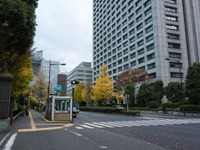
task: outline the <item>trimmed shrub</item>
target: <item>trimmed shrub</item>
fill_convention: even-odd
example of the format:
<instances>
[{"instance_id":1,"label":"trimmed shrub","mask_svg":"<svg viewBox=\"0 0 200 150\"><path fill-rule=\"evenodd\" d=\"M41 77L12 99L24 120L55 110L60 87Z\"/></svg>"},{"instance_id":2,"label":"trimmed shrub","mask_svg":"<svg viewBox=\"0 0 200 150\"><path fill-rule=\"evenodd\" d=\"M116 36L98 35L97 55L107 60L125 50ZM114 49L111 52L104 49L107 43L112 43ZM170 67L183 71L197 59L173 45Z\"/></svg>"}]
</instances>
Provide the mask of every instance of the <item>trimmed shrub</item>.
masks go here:
<instances>
[{"instance_id":1,"label":"trimmed shrub","mask_svg":"<svg viewBox=\"0 0 200 150\"><path fill-rule=\"evenodd\" d=\"M191 113L200 113L200 105L184 105L184 112ZM183 106L181 106L180 109L180 111L183 111Z\"/></svg>"},{"instance_id":2,"label":"trimmed shrub","mask_svg":"<svg viewBox=\"0 0 200 150\"><path fill-rule=\"evenodd\" d=\"M138 116L141 114L138 112L126 112L125 110L113 108L111 107L80 107L80 110L83 111L96 112L103 113L114 114L112 113L117 114L129 115L134 116Z\"/></svg>"},{"instance_id":3,"label":"trimmed shrub","mask_svg":"<svg viewBox=\"0 0 200 150\"><path fill-rule=\"evenodd\" d=\"M149 103L149 107L152 108L158 108L160 104L159 103L158 101L150 101Z\"/></svg>"},{"instance_id":4,"label":"trimmed shrub","mask_svg":"<svg viewBox=\"0 0 200 150\"><path fill-rule=\"evenodd\" d=\"M166 102L168 103L163 103L162 106L166 108L174 108L172 109L176 108L179 108L182 104L182 102L170 103L172 102Z\"/></svg>"}]
</instances>

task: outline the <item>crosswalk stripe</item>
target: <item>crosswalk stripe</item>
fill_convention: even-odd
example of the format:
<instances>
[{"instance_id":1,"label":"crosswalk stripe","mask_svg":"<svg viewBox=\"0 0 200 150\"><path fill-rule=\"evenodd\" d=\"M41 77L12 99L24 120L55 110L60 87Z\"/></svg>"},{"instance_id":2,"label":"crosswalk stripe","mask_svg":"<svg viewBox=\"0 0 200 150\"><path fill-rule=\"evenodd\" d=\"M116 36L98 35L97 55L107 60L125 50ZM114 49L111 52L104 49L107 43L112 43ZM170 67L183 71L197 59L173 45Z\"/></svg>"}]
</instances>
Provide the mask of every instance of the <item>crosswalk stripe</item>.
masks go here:
<instances>
[{"instance_id":1,"label":"crosswalk stripe","mask_svg":"<svg viewBox=\"0 0 200 150\"><path fill-rule=\"evenodd\" d=\"M114 128L112 126L104 124L105 123L101 123L91 122L94 124L100 125L105 127L112 128Z\"/></svg>"},{"instance_id":2,"label":"crosswalk stripe","mask_svg":"<svg viewBox=\"0 0 200 150\"><path fill-rule=\"evenodd\" d=\"M104 128L104 127L93 124L89 123L84 123L87 125L99 128Z\"/></svg>"},{"instance_id":3,"label":"crosswalk stripe","mask_svg":"<svg viewBox=\"0 0 200 150\"><path fill-rule=\"evenodd\" d=\"M81 129L85 129L82 127L76 127L74 128Z\"/></svg>"},{"instance_id":4,"label":"crosswalk stripe","mask_svg":"<svg viewBox=\"0 0 200 150\"><path fill-rule=\"evenodd\" d=\"M93 128L95 128L84 124L82 125L80 125L80 126L91 129Z\"/></svg>"},{"instance_id":5,"label":"crosswalk stripe","mask_svg":"<svg viewBox=\"0 0 200 150\"><path fill-rule=\"evenodd\" d=\"M159 118L161 119L156 118L156 119L149 120L151 119L146 120L128 121L115 121L97 122L93 122L87 123L87 122L83 124L78 127L75 128L80 129L88 128L90 129L97 128L101 128L108 127L106 128L123 127L128 127L150 126L157 126L170 125L185 124L196 123L200 123L200 119L191 120L187 119L165 119Z\"/></svg>"}]
</instances>

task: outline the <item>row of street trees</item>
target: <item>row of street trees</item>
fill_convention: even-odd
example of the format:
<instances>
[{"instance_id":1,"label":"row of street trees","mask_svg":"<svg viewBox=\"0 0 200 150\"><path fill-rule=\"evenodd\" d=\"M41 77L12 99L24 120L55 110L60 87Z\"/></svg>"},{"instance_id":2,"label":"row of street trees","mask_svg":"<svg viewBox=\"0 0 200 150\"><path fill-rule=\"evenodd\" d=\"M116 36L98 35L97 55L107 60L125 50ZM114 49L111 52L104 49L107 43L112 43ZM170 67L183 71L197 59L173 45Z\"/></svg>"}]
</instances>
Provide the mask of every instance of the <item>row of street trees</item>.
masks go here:
<instances>
[{"instance_id":1,"label":"row of street trees","mask_svg":"<svg viewBox=\"0 0 200 150\"><path fill-rule=\"evenodd\" d=\"M170 82L165 88L162 81L158 80L152 84L151 78L148 74L144 69L130 69L126 70L117 76L116 80L113 84L108 74L107 66L103 64L100 70L100 73L96 81L95 85L88 84L83 87L83 84L78 84L75 88L75 92L74 96L75 100L79 102L79 104L94 105L92 104L101 105L116 103L121 103L121 101L125 99L124 95L129 94L129 102L131 106L150 107L159 107L162 102L163 95L166 95L168 102L173 103L180 103L181 104L183 100L188 104L200 105L200 64L195 62L190 68L189 66L184 86L177 82ZM135 88L138 83L140 86L137 96L135 94Z\"/></svg>"},{"instance_id":2,"label":"row of street trees","mask_svg":"<svg viewBox=\"0 0 200 150\"><path fill-rule=\"evenodd\" d=\"M134 96L134 88L133 88L136 83L144 82L148 82L150 78L147 73L144 69L138 69L126 70L118 76L113 85L113 83L108 74L108 70L106 65L104 63L100 69L100 73L96 81L95 85L87 84L83 87L84 86L80 83L75 87L74 94L74 99L80 104L85 105L83 104L90 105L104 105L116 103L121 103L124 98L124 93L128 93L130 94L130 98L131 100Z\"/></svg>"},{"instance_id":3,"label":"row of street trees","mask_svg":"<svg viewBox=\"0 0 200 150\"><path fill-rule=\"evenodd\" d=\"M0 61L1 63L0 68L0 72L3 73L8 72L12 74L15 78L13 86L12 94L15 98L15 109L17 109L16 100L20 97L25 96L29 94L29 90L28 86L30 81L32 80L33 74L31 63L31 48L33 44L33 40L35 33L35 28L36 24L35 19L36 18L35 14L35 10L38 5L38 0L1 0L0 3Z\"/></svg>"}]
</instances>

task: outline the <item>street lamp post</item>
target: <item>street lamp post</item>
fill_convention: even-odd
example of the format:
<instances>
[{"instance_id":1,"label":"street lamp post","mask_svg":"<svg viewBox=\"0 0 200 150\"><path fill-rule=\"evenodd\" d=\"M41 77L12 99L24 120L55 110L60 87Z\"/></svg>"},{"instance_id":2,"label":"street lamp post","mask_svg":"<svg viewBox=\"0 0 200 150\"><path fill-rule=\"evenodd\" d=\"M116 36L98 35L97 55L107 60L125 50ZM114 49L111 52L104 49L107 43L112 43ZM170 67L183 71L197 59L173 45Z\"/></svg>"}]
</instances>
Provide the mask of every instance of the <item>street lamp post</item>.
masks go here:
<instances>
[{"instance_id":1,"label":"street lamp post","mask_svg":"<svg viewBox=\"0 0 200 150\"><path fill-rule=\"evenodd\" d=\"M59 64L52 64L51 61L50 59L49 64L49 78L48 91L48 98L50 94L50 84L51 70L51 66L54 65L60 65L65 66L66 64L65 63Z\"/></svg>"},{"instance_id":2,"label":"street lamp post","mask_svg":"<svg viewBox=\"0 0 200 150\"><path fill-rule=\"evenodd\" d=\"M184 89L183 84L183 80L182 67L181 59L179 57L179 60L168 58L166 58L164 59L170 61L171 60L175 62L179 63L180 67L179 65L180 80L181 85L182 89L181 93L181 97L183 110L183 114L185 117L184 104L183 91L183 87Z\"/></svg>"}]
</instances>

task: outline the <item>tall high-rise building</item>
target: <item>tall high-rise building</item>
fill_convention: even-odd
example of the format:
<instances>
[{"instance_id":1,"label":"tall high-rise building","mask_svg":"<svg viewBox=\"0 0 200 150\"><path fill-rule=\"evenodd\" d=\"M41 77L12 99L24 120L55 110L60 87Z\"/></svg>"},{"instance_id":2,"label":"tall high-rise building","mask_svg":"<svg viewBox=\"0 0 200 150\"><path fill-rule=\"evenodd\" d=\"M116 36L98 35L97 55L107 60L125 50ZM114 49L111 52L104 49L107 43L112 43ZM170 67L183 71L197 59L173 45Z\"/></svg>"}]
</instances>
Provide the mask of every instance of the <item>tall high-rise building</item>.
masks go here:
<instances>
[{"instance_id":1,"label":"tall high-rise building","mask_svg":"<svg viewBox=\"0 0 200 150\"><path fill-rule=\"evenodd\" d=\"M109 74L114 81L118 75L124 70L132 68L145 68L152 77L156 80L162 80L166 86L170 82L180 82L180 78L185 77L186 75L188 66L195 62L199 62L200 58L200 0L101 0L103 1L93 0L93 69L94 67L93 78L94 82L96 81L100 68L103 63L107 65Z\"/></svg>"}]
</instances>

